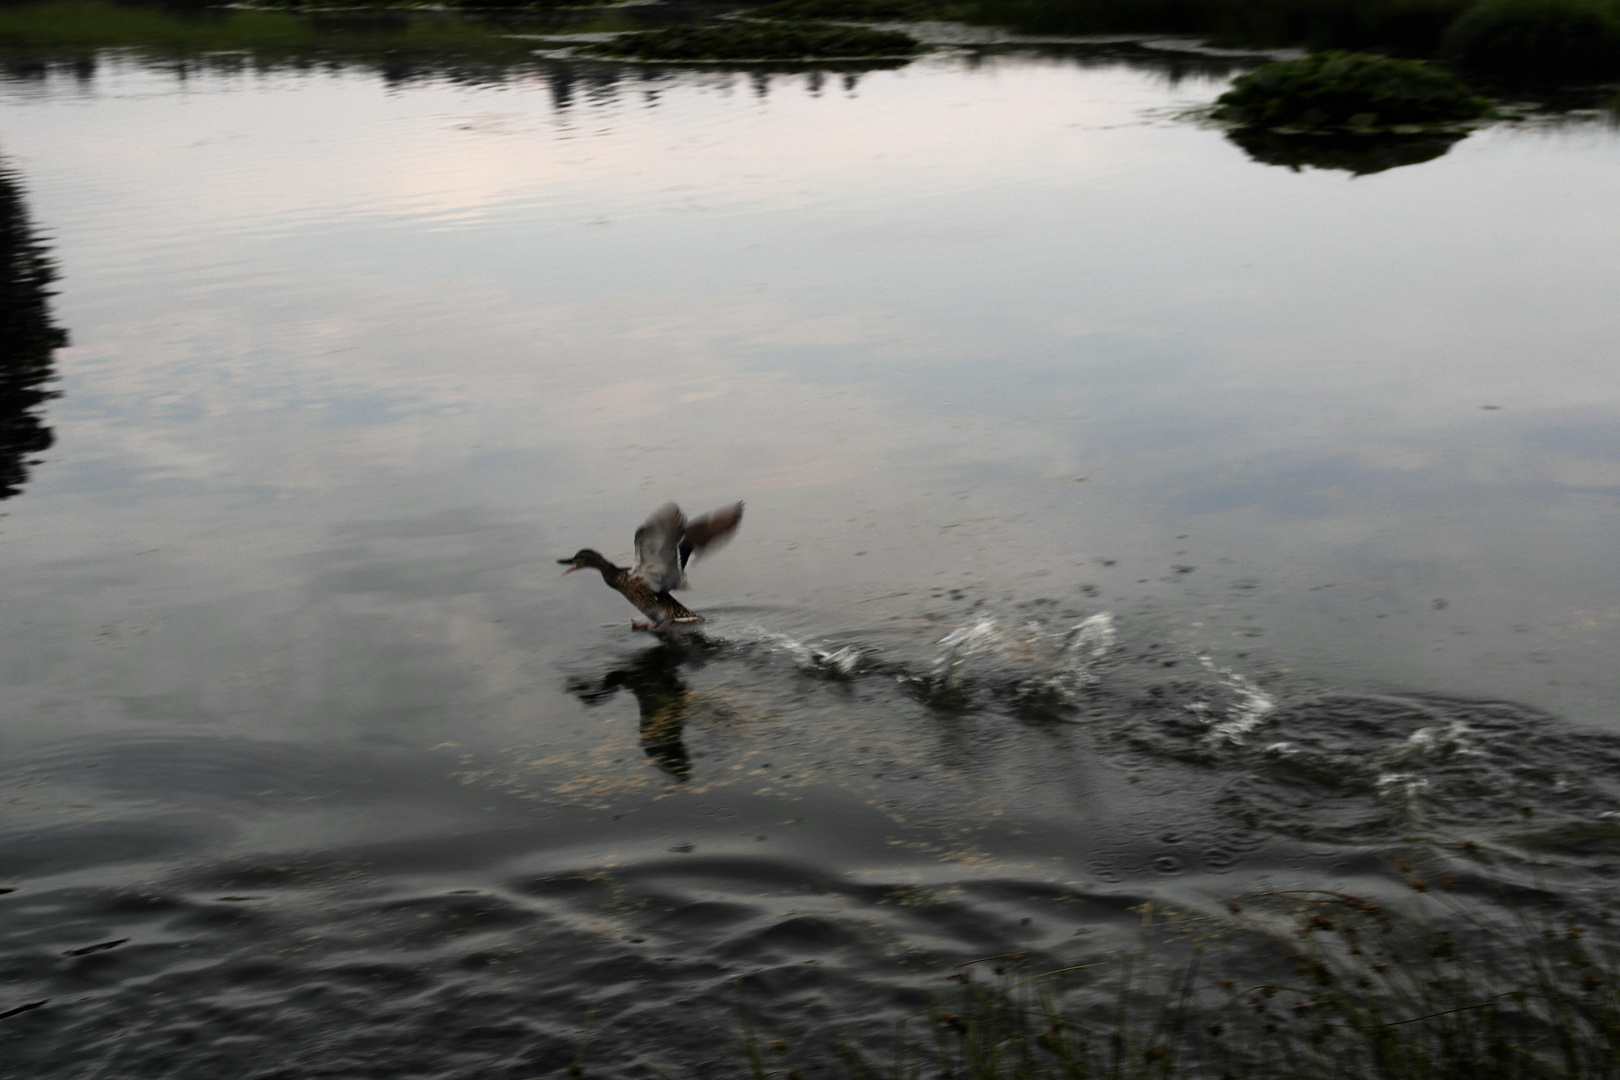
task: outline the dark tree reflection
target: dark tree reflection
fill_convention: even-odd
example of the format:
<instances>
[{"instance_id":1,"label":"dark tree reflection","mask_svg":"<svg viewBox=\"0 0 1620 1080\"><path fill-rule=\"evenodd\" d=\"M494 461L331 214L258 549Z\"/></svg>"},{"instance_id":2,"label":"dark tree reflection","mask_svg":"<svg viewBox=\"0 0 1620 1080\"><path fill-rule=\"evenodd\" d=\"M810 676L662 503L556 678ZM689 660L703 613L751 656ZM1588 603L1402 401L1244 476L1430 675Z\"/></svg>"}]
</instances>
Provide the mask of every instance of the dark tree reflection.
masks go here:
<instances>
[{"instance_id":1,"label":"dark tree reflection","mask_svg":"<svg viewBox=\"0 0 1620 1080\"><path fill-rule=\"evenodd\" d=\"M0 500L17 494L27 479L32 457L50 447L54 437L40 414L41 405L57 394L47 387L54 378L54 350L66 344L67 332L53 324L49 301L52 294L48 286L57 277L46 247L33 231L18 177L0 164L0 290Z\"/></svg>"},{"instance_id":2,"label":"dark tree reflection","mask_svg":"<svg viewBox=\"0 0 1620 1080\"><path fill-rule=\"evenodd\" d=\"M683 738L685 720L692 706L693 694L682 679L682 668L701 660L701 643L665 640L627 660L597 679L571 680L569 691L587 704L596 704L611 698L621 689L627 689L635 697L640 715L640 744L646 756L676 780L686 780L691 774L692 766Z\"/></svg>"},{"instance_id":3,"label":"dark tree reflection","mask_svg":"<svg viewBox=\"0 0 1620 1080\"><path fill-rule=\"evenodd\" d=\"M1257 162L1287 167L1295 171L1310 168L1346 171L1358 176L1368 175L1394 168L1424 163L1442 156L1465 137L1465 133L1440 132L1416 135L1320 135L1282 134L1262 129L1244 128L1227 132L1227 137Z\"/></svg>"}]
</instances>

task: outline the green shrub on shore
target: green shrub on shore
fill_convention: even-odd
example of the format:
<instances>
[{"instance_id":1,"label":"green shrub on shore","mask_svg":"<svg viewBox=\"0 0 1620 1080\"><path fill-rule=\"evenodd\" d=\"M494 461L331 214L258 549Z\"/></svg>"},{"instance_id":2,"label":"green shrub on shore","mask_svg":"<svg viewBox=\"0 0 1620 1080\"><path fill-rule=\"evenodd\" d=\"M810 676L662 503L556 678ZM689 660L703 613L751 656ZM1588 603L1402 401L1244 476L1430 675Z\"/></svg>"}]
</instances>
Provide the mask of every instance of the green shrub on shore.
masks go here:
<instances>
[{"instance_id":1,"label":"green shrub on shore","mask_svg":"<svg viewBox=\"0 0 1620 1080\"><path fill-rule=\"evenodd\" d=\"M1620 76L1620 7L1611 0L1486 0L1457 19L1444 36L1441 52L1447 61L1462 69L1504 82L1520 84L1551 84L1599 81Z\"/></svg>"},{"instance_id":2,"label":"green shrub on shore","mask_svg":"<svg viewBox=\"0 0 1620 1080\"><path fill-rule=\"evenodd\" d=\"M1248 127L1346 128L1368 130L1406 125L1432 125L1470 120L1491 114L1491 105L1448 72L1421 62L1354 53L1324 52L1298 59L1267 64L1235 80L1232 89L1218 97L1214 117Z\"/></svg>"},{"instance_id":3,"label":"green shrub on shore","mask_svg":"<svg viewBox=\"0 0 1620 1080\"><path fill-rule=\"evenodd\" d=\"M1312 49L1375 49L1401 56L1428 57L1436 55L1447 27L1475 0L975 0L973 21L1003 25L1034 33L1151 33L1208 35L1218 43L1241 46L1301 46Z\"/></svg>"},{"instance_id":4,"label":"green shrub on shore","mask_svg":"<svg viewBox=\"0 0 1620 1080\"><path fill-rule=\"evenodd\" d=\"M609 41L579 47L579 52L607 57L660 61L799 61L819 59L868 58L910 56L921 50L920 43L909 35L897 32L815 23L766 23L730 21L721 23L680 25L654 30L621 34Z\"/></svg>"},{"instance_id":5,"label":"green shrub on shore","mask_svg":"<svg viewBox=\"0 0 1620 1080\"><path fill-rule=\"evenodd\" d=\"M1504 83L1578 83L1620 78L1620 0L973 0L971 20L1039 33L1153 33L1205 35L1218 44L1261 47L1300 46L1314 50L1359 50L1413 58L1442 58L1466 71Z\"/></svg>"}]
</instances>

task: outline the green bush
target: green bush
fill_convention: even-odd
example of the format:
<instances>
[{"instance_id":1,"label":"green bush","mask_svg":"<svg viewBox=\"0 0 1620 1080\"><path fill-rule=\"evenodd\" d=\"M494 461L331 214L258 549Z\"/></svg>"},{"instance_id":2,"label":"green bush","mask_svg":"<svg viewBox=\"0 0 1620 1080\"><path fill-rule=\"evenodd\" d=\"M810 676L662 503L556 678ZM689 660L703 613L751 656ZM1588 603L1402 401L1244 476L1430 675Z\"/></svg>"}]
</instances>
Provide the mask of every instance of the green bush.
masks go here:
<instances>
[{"instance_id":1,"label":"green bush","mask_svg":"<svg viewBox=\"0 0 1620 1080\"><path fill-rule=\"evenodd\" d=\"M1460 16L1449 28L1442 43L1442 56L1459 68L1505 83L1536 84L1600 81L1620 74L1620 8L1600 0L1487 0Z\"/></svg>"},{"instance_id":2,"label":"green bush","mask_svg":"<svg viewBox=\"0 0 1620 1080\"><path fill-rule=\"evenodd\" d=\"M515 64L532 62L533 43L506 35L501 29L435 12L369 12L359 16L346 12L198 9L142 7L91 0L58 0L54 2L11 5L0 3L0 47L26 53L56 55L108 48L134 49L149 55L203 57L205 62L239 63L241 59L221 59L226 54L251 53L255 63L301 63L314 54L330 60L375 65L396 72L424 64L423 70L475 64L494 74Z\"/></svg>"},{"instance_id":3,"label":"green bush","mask_svg":"<svg viewBox=\"0 0 1620 1080\"><path fill-rule=\"evenodd\" d=\"M737 61L770 60L796 61L808 59L906 56L916 53L922 47L911 35L890 31L812 23L757 23L734 21L721 23L681 25L655 30L622 34L607 42L582 46L579 51L603 56L653 60L728 60Z\"/></svg>"},{"instance_id":4,"label":"green bush","mask_svg":"<svg viewBox=\"0 0 1620 1080\"><path fill-rule=\"evenodd\" d=\"M1372 129L1415 124L1434 124L1469 120L1490 114L1491 105L1448 72L1420 62L1354 53L1324 52L1299 59L1268 64L1234 80L1233 88L1218 98L1214 117L1245 126Z\"/></svg>"},{"instance_id":5,"label":"green bush","mask_svg":"<svg viewBox=\"0 0 1620 1080\"><path fill-rule=\"evenodd\" d=\"M1312 49L1372 49L1407 56L1435 56L1446 28L1470 5L1471 0L971 0L974 21L1006 25L1035 33L1167 33L1207 35L1224 44L1244 46L1302 46Z\"/></svg>"}]
</instances>

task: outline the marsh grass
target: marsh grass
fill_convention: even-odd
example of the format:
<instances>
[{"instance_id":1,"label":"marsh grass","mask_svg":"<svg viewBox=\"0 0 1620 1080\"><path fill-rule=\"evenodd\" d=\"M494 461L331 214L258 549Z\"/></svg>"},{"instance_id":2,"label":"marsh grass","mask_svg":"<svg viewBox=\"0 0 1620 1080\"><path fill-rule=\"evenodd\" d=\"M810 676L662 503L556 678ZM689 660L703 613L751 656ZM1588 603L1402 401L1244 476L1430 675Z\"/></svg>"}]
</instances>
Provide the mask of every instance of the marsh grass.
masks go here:
<instances>
[{"instance_id":1,"label":"marsh grass","mask_svg":"<svg viewBox=\"0 0 1620 1080\"><path fill-rule=\"evenodd\" d=\"M879 1058L847 1046L839 1060L797 1064L783 1042L762 1043L750 1020L744 1027L744 1054L753 1080L1172 1080L1610 1080L1620 1075L1620 956L1606 924L1600 934L1572 919L1519 919L1506 928L1486 926L1458 906L1428 898L1404 913L1349 893L1310 891L1265 893L1194 935L1158 941L1103 964L1041 972L1019 955L964 967L947 999L898 1025L892 1048ZM1408 877L1410 888L1429 894L1429 883ZM1079 978L1089 980L1084 997L1072 993Z\"/></svg>"},{"instance_id":2,"label":"marsh grass","mask_svg":"<svg viewBox=\"0 0 1620 1080\"><path fill-rule=\"evenodd\" d=\"M1247 126L1267 128L1286 126L1314 129L1346 128L1365 130L1413 125L1448 124L1491 116L1493 107L1447 70L1418 61L1393 59L1369 54L1329 51L1291 60L1269 63L1235 80L1232 89L1218 97L1213 117Z\"/></svg>"}]
</instances>

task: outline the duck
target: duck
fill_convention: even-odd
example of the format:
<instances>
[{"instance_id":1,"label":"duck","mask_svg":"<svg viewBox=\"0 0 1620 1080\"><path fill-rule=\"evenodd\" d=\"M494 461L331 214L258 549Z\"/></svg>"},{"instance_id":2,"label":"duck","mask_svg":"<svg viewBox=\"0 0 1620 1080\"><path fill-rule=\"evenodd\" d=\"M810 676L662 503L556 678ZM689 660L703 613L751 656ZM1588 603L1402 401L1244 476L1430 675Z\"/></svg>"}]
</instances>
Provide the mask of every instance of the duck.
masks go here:
<instances>
[{"instance_id":1,"label":"duck","mask_svg":"<svg viewBox=\"0 0 1620 1080\"><path fill-rule=\"evenodd\" d=\"M732 538L742 519L743 503L739 501L689 520L675 503L668 503L653 512L634 534L636 561L634 568L617 566L592 548L581 549L571 557L559 559L557 563L569 566L564 575L590 568L600 572L606 584L616 590L648 618L646 622L632 621L632 629L664 633L676 625L707 621L671 596L673 590L687 588L686 567L691 559L720 548Z\"/></svg>"}]
</instances>

